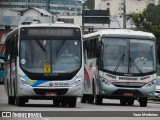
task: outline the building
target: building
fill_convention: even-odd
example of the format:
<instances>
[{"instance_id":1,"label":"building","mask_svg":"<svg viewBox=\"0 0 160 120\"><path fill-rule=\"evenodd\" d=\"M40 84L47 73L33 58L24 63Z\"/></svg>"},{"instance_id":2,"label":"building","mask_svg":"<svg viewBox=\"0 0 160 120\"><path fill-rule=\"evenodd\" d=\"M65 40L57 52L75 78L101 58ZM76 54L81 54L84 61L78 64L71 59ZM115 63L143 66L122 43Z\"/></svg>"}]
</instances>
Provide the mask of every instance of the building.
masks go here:
<instances>
[{"instance_id":1,"label":"building","mask_svg":"<svg viewBox=\"0 0 160 120\"><path fill-rule=\"evenodd\" d=\"M160 0L156 1L158 0L99 0L95 0L95 9L98 10L104 10L109 9L110 11L110 15L113 16L122 16L123 14L124 6L123 8L124 4L124 1L125 1L126 5L126 14L128 14L134 12L139 13L143 11L144 9L145 8L146 8L149 3L157 4L156 3Z\"/></svg>"},{"instance_id":2,"label":"building","mask_svg":"<svg viewBox=\"0 0 160 120\"><path fill-rule=\"evenodd\" d=\"M52 14L43 9L35 8L29 8L22 12L19 12L11 10L7 8L0 8L0 51L3 51L1 49L5 47L3 47L5 40L6 34L13 29L24 22L37 23L54 23L55 21L55 19ZM1 55L2 52L0 52Z\"/></svg>"},{"instance_id":3,"label":"building","mask_svg":"<svg viewBox=\"0 0 160 120\"><path fill-rule=\"evenodd\" d=\"M34 7L44 9L53 14L54 15L81 15L82 9L82 0L0 0L0 8L11 8L13 10L19 11L23 11L29 8Z\"/></svg>"},{"instance_id":4,"label":"building","mask_svg":"<svg viewBox=\"0 0 160 120\"><path fill-rule=\"evenodd\" d=\"M52 14L43 9L35 8L29 8L22 12L19 12L15 11L5 8L0 8L1 12L0 13L0 29L6 29L6 27L10 27L10 29L11 29L18 26L19 25L23 23L21 22L29 22L34 23L32 22L47 23L54 23L55 21L55 20Z\"/></svg>"},{"instance_id":5,"label":"building","mask_svg":"<svg viewBox=\"0 0 160 120\"><path fill-rule=\"evenodd\" d=\"M160 5L160 0L155 0L155 5Z\"/></svg>"},{"instance_id":6,"label":"building","mask_svg":"<svg viewBox=\"0 0 160 120\"><path fill-rule=\"evenodd\" d=\"M32 7L34 8L29 8L22 12L20 14L21 17L32 17L32 20L31 18L29 22L33 22L31 23L35 22L42 23L54 23L55 22L54 18L52 14L43 9Z\"/></svg>"},{"instance_id":7,"label":"building","mask_svg":"<svg viewBox=\"0 0 160 120\"><path fill-rule=\"evenodd\" d=\"M53 14L66 15L81 15L82 9L82 0L50 0L49 8L49 12Z\"/></svg>"}]
</instances>

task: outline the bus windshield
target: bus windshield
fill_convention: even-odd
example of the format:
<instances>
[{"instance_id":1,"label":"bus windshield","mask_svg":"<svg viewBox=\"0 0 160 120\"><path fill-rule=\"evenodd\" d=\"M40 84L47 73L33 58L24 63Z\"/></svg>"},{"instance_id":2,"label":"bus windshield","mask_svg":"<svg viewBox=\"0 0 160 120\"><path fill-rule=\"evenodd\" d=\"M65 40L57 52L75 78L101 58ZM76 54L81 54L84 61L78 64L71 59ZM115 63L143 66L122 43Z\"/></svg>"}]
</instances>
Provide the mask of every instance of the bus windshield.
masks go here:
<instances>
[{"instance_id":1,"label":"bus windshield","mask_svg":"<svg viewBox=\"0 0 160 120\"><path fill-rule=\"evenodd\" d=\"M109 71L121 73L140 74L151 72L156 70L156 66L155 51L155 42L150 40L133 39L121 38L103 38L102 41L102 68Z\"/></svg>"},{"instance_id":2,"label":"bus windshield","mask_svg":"<svg viewBox=\"0 0 160 120\"><path fill-rule=\"evenodd\" d=\"M77 70L81 67L81 52L80 47L81 49L80 40L47 40L37 40L39 39L33 40L28 40L22 39L20 45L20 64L23 69L31 73L69 73L73 72Z\"/></svg>"}]
</instances>

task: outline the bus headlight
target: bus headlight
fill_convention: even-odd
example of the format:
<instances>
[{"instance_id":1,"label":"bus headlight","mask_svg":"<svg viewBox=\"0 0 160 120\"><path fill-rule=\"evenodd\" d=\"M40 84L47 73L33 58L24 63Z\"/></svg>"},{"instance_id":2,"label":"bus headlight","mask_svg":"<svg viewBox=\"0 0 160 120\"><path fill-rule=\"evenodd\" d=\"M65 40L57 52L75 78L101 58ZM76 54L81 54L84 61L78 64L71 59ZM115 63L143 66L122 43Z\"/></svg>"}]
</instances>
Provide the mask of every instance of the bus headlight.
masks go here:
<instances>
[{"instance_id":1,"label":"bus headlight","mask_svg":"<svg viewBox=\"0 0 160 120\"><path fill-rule=\"evenodd\" d=\"M79 85L81 81L82 77L78 77L74 83L73 82L72 87L75 87Z\"/></svg>"},{"instance_id":2,"label":"bus headlight","mask_svg":"<svg viewBox=\"0 0 160 120\"><path fill-rule=\"evenodd\" d=\"M102 82L103 83L107 85L111 85L111 83L106 79L102 77L100 77L100 79Z\"/></svg>"},{"instance_id":3,"label":"bus headlight","mask_svg":"<svg viewBox=\"0 0 160 120\"><path fill-rule=\"evenodd\" d=\"M20 77L20 84L24 85L28 85L27 86L31 84L27 83L29 82L24 79L25 78Z\"/></svg>"},{"instance_id":4,"label":"bus headlight","mask_svg":"<svg viewBox=\"0 0 160 120\"><path fill-rule=\"evenodd\" d=\"M155 85L155 80L149 82L144 86L148 87L152 87L151 86Z\"/></svg>"}]
</instances>

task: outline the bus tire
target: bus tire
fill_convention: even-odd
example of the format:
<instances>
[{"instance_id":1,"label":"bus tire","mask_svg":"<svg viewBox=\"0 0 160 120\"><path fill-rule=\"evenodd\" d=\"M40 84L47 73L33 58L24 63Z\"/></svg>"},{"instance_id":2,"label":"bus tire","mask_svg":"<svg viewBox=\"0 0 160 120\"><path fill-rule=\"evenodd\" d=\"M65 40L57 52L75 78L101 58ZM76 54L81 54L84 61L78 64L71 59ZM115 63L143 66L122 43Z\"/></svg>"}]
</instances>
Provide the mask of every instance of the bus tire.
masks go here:
<instances>
[{"instance_id":1,"label":"bus tire","mask_svg":"<svg viewBox=\"0 0 160 120\"><path fill-rule=\"evenodd\" d=\"M17 106L24 106L25 104L25 102L23 98L21 97L16 97L16 102Z\"/></svg>"},{"instance_id":2,"label":"bus tire","mask_svg":"<svg viewBox=\"0 0 160 120\"><path fill-rule=\"evenodd\" d=\"M146 107L147 106L148 98L146 97L140 97L139 100L140 107Z\"/></svg>"},{"instance_id":3,"label":"bus tire","mask_svg":"<svg viewBox=\"0 0 160 120\"><path fill-rule=\"evenodd\" d=\"M102 104L102 100L103 100L101 96L97 95L95 97L95 104L97 105L101 105Z\"/></svg>"},{"instance_id":4,"label":"bus tire","mask_svg":"<svg viewBox=\"0 0 160 120\"><path fill-rule=\"evenodd\" d=\"M120 98L120 104L123 106L125 106L127 102L128 101L124 98Z\"/></svg>"},{"instance_id":5,"label":"bus tire","mask_svg":"<svg viewBox=\"0 0 160 120\"><path fill-rule=\"evenodd\" d=\"M9 96L8 97L8 104L13 105L15 104L15 97Z\"/></svg>"},{"instance_id":6,"label":"bus tire","mask_svg":"<svg viewBox=\"0 0 160 120\"><path fill-rule=\"evenodd\" d=\"M77 98L75 97L71 97L68 102L68 107L75 108L76 106L76 102Z\"/></svg>"}]
</instances>

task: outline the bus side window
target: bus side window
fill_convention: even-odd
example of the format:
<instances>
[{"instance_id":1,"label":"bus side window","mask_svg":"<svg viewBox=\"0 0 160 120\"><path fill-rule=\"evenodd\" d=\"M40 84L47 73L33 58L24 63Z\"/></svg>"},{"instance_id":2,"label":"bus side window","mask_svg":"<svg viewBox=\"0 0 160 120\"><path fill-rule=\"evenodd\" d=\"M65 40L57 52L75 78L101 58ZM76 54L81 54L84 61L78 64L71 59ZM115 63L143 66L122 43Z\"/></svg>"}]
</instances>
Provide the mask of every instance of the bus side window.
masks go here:
<instances>
[{"instance_id":1,"label":"bus side window","mask_svg":"<svg viewBox=\"0 0 160 120\"><path fill-rule=\"evenodd\" d=\"M11 46L11 60L14 60L15 58L15 43L14 36L12 37Z\"/></svg>"},{"instance_id":2,"label":"bus side window","mask_svg":"<svg viewBox=\"0 0 160 120\"><path fill-rule=\"evenodd\" d=\"M14 37L14 50L15 48L14 52L14 56L17 56L18 54L18 44L17 46L18 40L18 32Z\"/></svg>"},{"instance_id":3,"label":"bus side window","mask_svg":"<svg viewBox=\"0 0 160 120\"><path fill-rule=\"evenodd\" d=\"M10 43L8 39L7 39L5 44L6 44L5 59L5 61L9 61L10 59Z\"/></svg>"}]
</instances>

